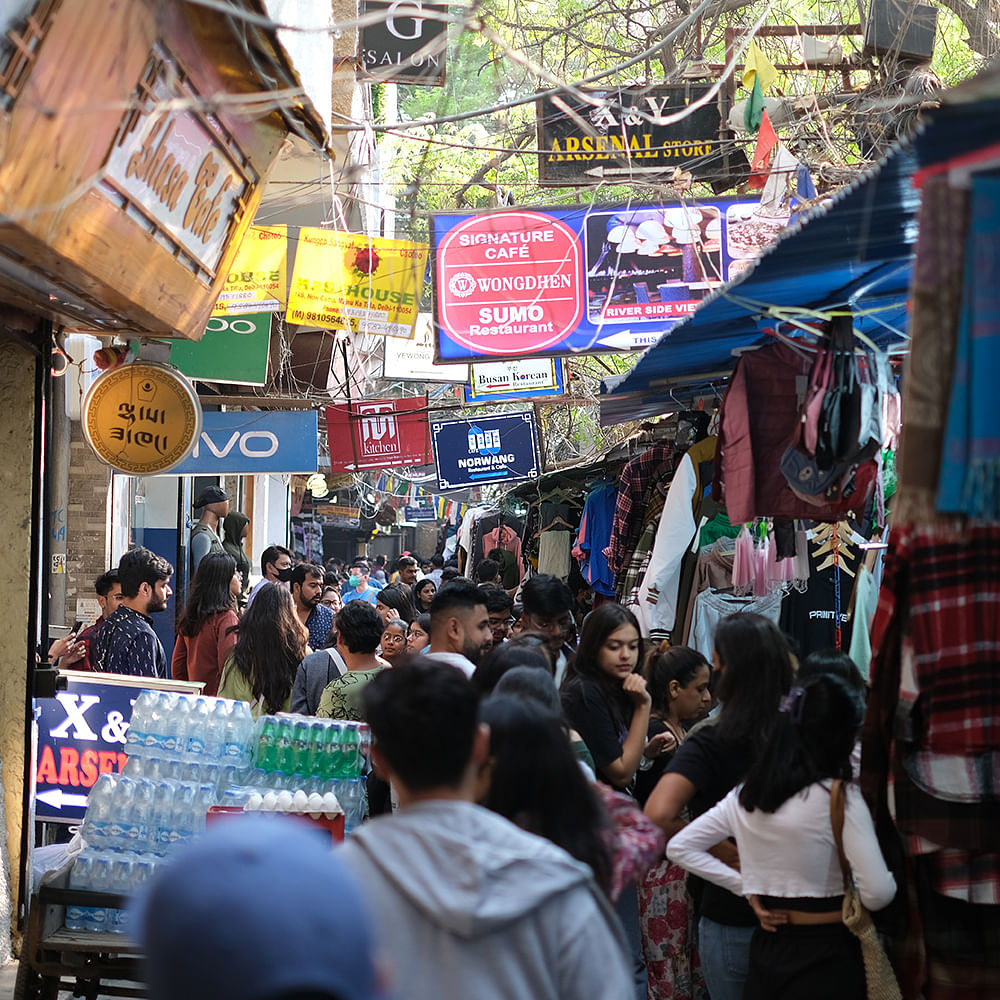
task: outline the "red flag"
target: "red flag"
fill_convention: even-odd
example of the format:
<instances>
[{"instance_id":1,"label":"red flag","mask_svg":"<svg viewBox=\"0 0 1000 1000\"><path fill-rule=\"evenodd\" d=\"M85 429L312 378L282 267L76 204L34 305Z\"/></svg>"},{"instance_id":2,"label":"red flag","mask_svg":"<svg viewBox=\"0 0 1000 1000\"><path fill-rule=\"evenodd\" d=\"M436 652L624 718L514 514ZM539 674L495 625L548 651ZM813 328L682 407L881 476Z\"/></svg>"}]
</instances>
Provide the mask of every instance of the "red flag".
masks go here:
<instances>
[{"instance_id":1,"label":"red flag","mask_svg":"<svg viewBox=\"0 0 1000 1000\"><path fill-rule=\"evenodd\" d=\"M426 396L395 399L358 401L348 405L331 405L326 410L331 467L332 473L369 469L385 469L428 464L433 461L430 445Z\"/></svg>"},{"instance_id":2,"label":"red flag","mask_svg":"<svg viewBox=\"0 0 1000 1000\"><path fill-rule=\"evenodd\" d=\"M752 190L763 190L769 173L772 152L778 140L766 110L764 110L758 135L749 178L747 182L747 187Z\"/></svg>"}]
</instances>

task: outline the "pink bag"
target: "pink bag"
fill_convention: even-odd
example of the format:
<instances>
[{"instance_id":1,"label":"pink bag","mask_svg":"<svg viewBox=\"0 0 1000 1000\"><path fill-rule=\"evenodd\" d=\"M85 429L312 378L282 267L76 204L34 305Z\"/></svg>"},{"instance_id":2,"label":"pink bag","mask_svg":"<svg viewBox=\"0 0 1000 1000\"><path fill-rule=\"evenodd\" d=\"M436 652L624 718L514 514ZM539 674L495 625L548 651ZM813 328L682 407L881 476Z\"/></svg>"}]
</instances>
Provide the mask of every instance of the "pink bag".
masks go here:
<instances>
[{"instance_id":1,"label":"pink bag","mask_svg":"<svg viewBox=\"0 0 1000 1000\"><path fill-rule=\"evenodd\" d=\"M802 431L801 440L803 448L809 455L814 455L817 448L819 420L824 400L831 378L833 351L823 350L818 353L811 372L809 388L805 403L802 409Z\"/></svg>"}]
</instances>

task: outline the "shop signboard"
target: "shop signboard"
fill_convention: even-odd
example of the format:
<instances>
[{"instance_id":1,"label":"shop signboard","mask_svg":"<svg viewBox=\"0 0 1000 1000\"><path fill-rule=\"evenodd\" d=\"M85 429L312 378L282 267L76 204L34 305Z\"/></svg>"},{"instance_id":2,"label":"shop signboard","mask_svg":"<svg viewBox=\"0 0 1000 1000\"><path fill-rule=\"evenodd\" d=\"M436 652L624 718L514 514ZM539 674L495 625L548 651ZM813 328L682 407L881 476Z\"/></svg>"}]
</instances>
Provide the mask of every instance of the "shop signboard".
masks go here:
<instances>
[{"instance_id":1,"label":"shop signboard","mask_svg":"<svg viewBox=\"0 0 1000 1000\"><path fill-rule=\"evenodd\" d=\"M445 491L497 483L508 483L536 477L540 471L535 415L530 411L454 420L432 420L430 424L439 488Z\"/></svg>"},{"instance_id":2,"label":"shop signboard","mask_svg":"<svg viewBox=\"0 0 1000 1000\"><path fill-rule=\"evenodd\" d=\"M412 337L418 314L428 252L427 244L308 227L300 229L286 314L287 322L328 329L349 329L356 333L408 338Z\"/></svg>"},{"instance_id":3,"label":"shop signboard","mask_svg":"<svg viewBox=\"0 0 1000 1000\"><path fill-rule=\"evenodd\" d=\"M262 385L266 383L270 336L271 312L235 313L211 316L200 341L176 340L172 342L170 358L172 364L189 378L243 385Z\"/></svg>"},{"instance_id":4,"label":"shop signboard","mask_svg":"<svg viewBox=\"0 0 1000 1000\"><path fill-rule=\"evenodd\" d=\"M240 244L235 260L213 310L212 316L229 316L248 313L277 312L283 309L287 300L287 225L269 227L250 227Z\"/></svg>"},{"instance_id":5,"label":"shop signboard","mask_svg":"<svg viewBox=\"0 0 1000 1000\"><path fill-rule=\"evenodd\" d=\"M404 508L404 520L408 522L425 521L432 521L437 520L437 514L436 510L430 507L426 507L406 505Z\"/></svg>"},{"instance_id":6,"label":"shop signboard","mask_svg":"<svg viewBox=\"0 0 1000 1000\"><path fill-rule=\"evenodd\" d=\"M431 313L419 313L413 339L386 338L384 342L384 378L397 380L436 383L461 384L469 380L469 366L465 364L439 365L434 364L434 345L433 322Z\"/></svg>"},{"instance_id":7,"label":"shop signboard","mask_svg":"<svg viewBox=\"0 0 1000 1000\"><path fill-rule=\"evenodd\" d=\"M202 684L106 674L61 671L67 686L53 697L36 699L38 739L35 767L35 818L42 821L78 822L84 818L88 791L102 773L120 773L126 762L125 743L134 702L144 687L198 693Z\"/></svg>"},{"instance_id":8,"label":"shop signboard","mask_svg":"<svg viewBox=\"0 0 1000 1000\"><path fill-rule=\"evenodd\" d=\"M107 372L94 381L84 400L81 423L85 439L100 459L118 471L133 475L154 475L172 470L188 455L198 439L202 428L202 410L197 396L187 379L171 367L153 362L138 361Z\"/></svg>"},{"instance_id":9,"label":"shop signboard","mask_svg":"<svg viewBox=\"0 0 1000 1000\"><path fill-rule=\"evenodd\" d=\"M327 503L315 503L313 509L313 515L326 525L345 528L357 528L360 524L360 509L355 506Z\"/></svg>"},{"instance_id":10,"label":"shop signboard","mask_svg":"<svg viewBox=\"0 0 1000 1000\"><path fill-rule=\"evenodd\" d=\"M206 476L278 473L311 473L318 469L318 413L313 410L295 411L234 411L205 413L201 433L190 455L169 474Z\"/></svg>"},{"instance_id":11,"label":"shop signboard","mask_svg":"<svg viewBox=\"0 0 1000 1000\"><path fill-rule=\"evenodd\" d=\"M326 408L331 470L333 474L366 469L388 469L429 464L431 455L428 433L427 400L425 396L378 400L365 400Z\"/></svg>"},{"instance_id":12,"label":"shop signboard","mask_svg":"<svg viewBox=\"0 0 1000 1000\"><path fill-rule=\"evenodd\" d=\"M564 393L563 366L561 359L545 358L525 358L509 361L471 365L469 384L463 386L463 395L465 403L560 395Z\"/></svg>"},{"instance_id":13,"label":"shop signboard","mask_svg":"<svg viewBox=\"0 0 1000 1000\"><path fill-rule=\"evenodd\" d=\"M448 4L427 3L422 0L362 0L363 14L372 18L371 23L364 23L362 28L361 57L364 69L380 82L440 86L445 83L448 16Z\"/></svg>"},{"instance_id":14,"label":"shop signboard","mask_svg":"<svg viewBox=\"0 0 1000 1000\"><path fill-rule=\"evenodd\" d=\"M636 350L650 346L684 317L690 315L707 295L747 266L779 235L787 220L759 217L759 203L712 199L684 204L673 203L601 209L590 207L496 211L472 215L439 215L432 217L436 352L437 363Z\"/></svg>"},{"instance_id":15,"label":"shop signboard","mask_svg":"<svg viewBox=\"0 0 1000 1000\"><path fill-rule=\"evenodd\" d=\"M603 90L580 88L581 97L562 93L537 100L538 172L540 185L557 186L585 185L636 177L645 179L672 174L676 167L702 180L733 180L718 190L735 183L748 172L746 155L719 140L725 87L704 83L690 83L677 85Z\"/></svg>"}]
</instances>

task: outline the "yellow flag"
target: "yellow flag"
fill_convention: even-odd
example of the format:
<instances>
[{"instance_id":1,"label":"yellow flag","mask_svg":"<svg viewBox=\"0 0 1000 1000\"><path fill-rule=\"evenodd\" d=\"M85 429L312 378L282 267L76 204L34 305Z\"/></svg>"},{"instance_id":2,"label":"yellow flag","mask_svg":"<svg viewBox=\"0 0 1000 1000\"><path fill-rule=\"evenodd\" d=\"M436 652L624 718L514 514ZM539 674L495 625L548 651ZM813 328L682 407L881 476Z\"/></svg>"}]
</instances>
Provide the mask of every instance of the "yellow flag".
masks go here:
<instances>
[{"instance_id":1,"label":"yellow flag","mask_svg":"<svg viewBox=\"0 0 1000 1000\"><path fill-rule=\"evenodd\" d=\"M755 40L751 40L746 53L746 61L742 81L745 88L752 89L756 75L762 90L768 89L773 83L777 76L777 70L758 47Z\"/></svg>"}]
</instances>

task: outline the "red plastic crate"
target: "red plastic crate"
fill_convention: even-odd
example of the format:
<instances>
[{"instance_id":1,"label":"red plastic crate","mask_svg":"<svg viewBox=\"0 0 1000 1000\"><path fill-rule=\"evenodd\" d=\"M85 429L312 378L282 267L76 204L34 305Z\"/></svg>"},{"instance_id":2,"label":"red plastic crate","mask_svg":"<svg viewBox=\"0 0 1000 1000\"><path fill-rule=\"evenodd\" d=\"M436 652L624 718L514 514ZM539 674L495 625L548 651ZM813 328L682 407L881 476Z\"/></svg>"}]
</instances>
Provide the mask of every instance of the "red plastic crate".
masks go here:
<instances>
[{"instance_id":1,"label":"red plastic crate","mask_svg":"<svg viewBox=\"0 0 1000 1000\"><path fill-rule=\"evenodd\" d=\"M343 813L331 820L322 815L317 820L305 813L287 812L248 811L239 806L213 806L207 811L206 820L207 824L212 824L222 819L250 814L271 815L282 815L300 819L328 831L333 842L342 842L345 837L345 818Z\"/></svg>"}]
</instances>

